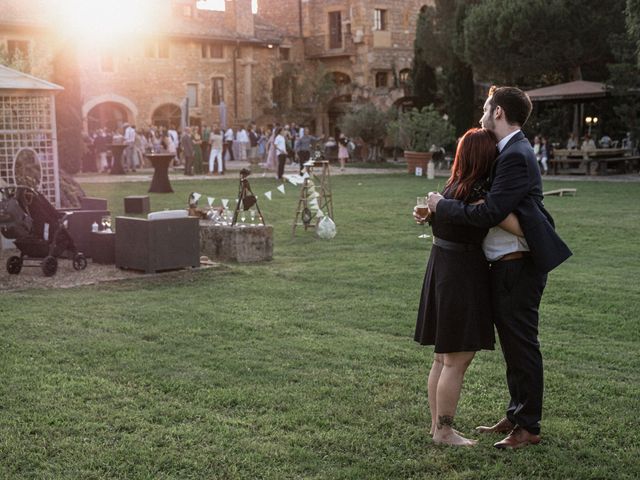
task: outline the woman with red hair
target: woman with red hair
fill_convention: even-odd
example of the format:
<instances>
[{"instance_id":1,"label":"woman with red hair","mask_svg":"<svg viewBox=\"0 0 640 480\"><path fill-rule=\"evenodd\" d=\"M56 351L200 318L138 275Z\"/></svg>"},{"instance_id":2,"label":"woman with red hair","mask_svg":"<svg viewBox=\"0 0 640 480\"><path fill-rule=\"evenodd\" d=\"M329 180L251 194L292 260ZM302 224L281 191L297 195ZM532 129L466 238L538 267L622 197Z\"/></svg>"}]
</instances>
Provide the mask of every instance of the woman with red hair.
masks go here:
<instances>
[{"instance_id":1,"label":"woman with red hair","mask_svg":"<svg viewBox=\"0 0 640 480\"><path fill-rule=\"evenodd\" d=\"M489 273L489 266L482 249L482 242L489 230L440 222L434 213L430 218L433 234L433 243L424 280L414 339L422 345L435 345L435 354L428 380L428 398L432 421L431 432L435 443L466 446L476 445L476 441L464 437L452 427L465 373L478 350L493 350L495 342L492 318ZM467 131L459 141L451 173L443 192L443 197L462 200L467 203L481 202L490 185L488 180L493 163L497 155L495 137L490 130L475 128ZM501 227L517 235L523 235L516 216L512 213L501 223ZM417 222L423 223L428 219L420 217L414 212Z\"/></svg>"}]
</instances>

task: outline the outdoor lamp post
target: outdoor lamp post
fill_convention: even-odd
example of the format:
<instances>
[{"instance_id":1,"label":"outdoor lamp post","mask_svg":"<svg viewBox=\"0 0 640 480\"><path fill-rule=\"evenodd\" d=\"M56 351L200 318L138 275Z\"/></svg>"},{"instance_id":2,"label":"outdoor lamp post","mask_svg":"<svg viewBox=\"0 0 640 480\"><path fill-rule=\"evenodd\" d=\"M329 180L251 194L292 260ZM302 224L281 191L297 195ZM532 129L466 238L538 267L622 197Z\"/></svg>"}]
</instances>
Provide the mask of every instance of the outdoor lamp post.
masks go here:
<instances>
[{"instance_id":1,"label":"outdoor lamp post","mask_svg":"<svg viewBox=\"0 0 640 480\"><path fill-rule=\"evenodd\" d=\"M585 123L587 124L588 128L588 134L591 135L591 130L592 126L596 126L598 122L598 117L593 117L587 116L585 119Z\"/></svg>"}]
</instances>

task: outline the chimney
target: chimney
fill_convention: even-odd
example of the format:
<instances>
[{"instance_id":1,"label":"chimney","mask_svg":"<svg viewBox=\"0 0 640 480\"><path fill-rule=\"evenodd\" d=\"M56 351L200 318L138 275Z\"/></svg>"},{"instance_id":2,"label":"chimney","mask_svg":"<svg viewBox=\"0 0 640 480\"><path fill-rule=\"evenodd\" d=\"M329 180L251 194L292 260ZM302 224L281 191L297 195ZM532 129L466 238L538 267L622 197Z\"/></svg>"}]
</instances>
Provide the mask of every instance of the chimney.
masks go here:
<instances>
[{"instance_id":1,"label":"chimney","mask_svg":"<svg viewBox=\"0 0 640 480\"><path fill-rule=\"evenodd\" d=\"M241 35L250 36L254 36L254 26L251 0L225 0L225 26L230 29Z\"/></svg>"}]
</instances>

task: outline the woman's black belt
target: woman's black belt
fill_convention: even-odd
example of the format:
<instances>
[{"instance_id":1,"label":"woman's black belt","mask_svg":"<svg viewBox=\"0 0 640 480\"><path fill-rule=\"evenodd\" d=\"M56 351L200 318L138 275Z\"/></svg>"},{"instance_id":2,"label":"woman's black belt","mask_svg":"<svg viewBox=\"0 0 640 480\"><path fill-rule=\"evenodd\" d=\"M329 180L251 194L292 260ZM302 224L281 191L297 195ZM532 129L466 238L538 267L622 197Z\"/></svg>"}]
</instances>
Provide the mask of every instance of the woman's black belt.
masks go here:
<instances>
[{"instance_id":1,"label":"woman's black belt","mask_svg":"<svg viewBox=\"0 0 640 480\"><path fill-rule=\"evenodd\" d=\"M473 251L482 250L482 244L474 244L462 243L454 242L442 239L434 236L433 239L433 244L437 246L447 250L460 251Z\"/></svg>"}]
</instances>

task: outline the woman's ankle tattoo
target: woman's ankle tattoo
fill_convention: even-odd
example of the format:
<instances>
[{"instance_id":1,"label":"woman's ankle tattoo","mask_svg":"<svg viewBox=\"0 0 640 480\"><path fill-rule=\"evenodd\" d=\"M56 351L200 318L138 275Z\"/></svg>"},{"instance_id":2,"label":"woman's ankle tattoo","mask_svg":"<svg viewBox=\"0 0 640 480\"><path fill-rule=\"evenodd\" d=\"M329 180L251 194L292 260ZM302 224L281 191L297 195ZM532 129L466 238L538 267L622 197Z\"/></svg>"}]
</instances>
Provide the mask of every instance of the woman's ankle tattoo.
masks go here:
<instances>
[{"instance_id":1,"label":"woman's ankle tattoo","mask_svg":"<svg viewBox=\"0 0 640 480\"><path fill-rule=\"evenodd\" d=\"M438 416L437 427L437 429L441 429L444 427L453 427L454 417L452 416L444 415L442 416Z\"/></svg>"}]
</instances>

